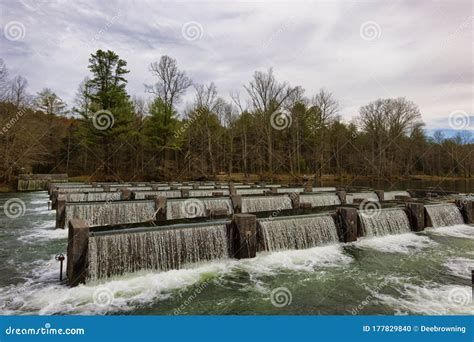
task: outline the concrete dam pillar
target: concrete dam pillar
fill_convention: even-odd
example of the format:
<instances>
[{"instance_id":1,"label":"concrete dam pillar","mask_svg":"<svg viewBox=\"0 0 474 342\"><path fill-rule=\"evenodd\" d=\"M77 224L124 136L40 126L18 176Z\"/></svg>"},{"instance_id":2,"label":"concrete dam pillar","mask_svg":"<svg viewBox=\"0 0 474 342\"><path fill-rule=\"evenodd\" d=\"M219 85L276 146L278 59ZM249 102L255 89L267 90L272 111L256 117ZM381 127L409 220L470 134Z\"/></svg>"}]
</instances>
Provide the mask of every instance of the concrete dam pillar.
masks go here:
<instances>
[{"instance_id":1,"label":"concrete dam pillar","mask_svg":"<svg viewBox=\"0 0 474 342\"><path fill-rule=\"evenodd\" d=\"M300 207L300 197L298 193L294 192L295 193L290 193L289 196L291 200L292 204L292 208L295 209L299 209Z\"/></svg>"},{"instance_id":2,"label":"concrete dam pillar","mask_svg":"<svg viewBox=\"0 0 474 342\"><path fill-rule=\"evenodd\" d=\"M337 192L336 190L336 195L337 195L339 199L341 204L346 204L346 191L342 190L338 190Z\"/></svg>"},{"instance_id":3,"label":"concrete dam pillar","mask_svg":"<svg viewBox=\"0 0 474 342\"><path fill-rule=\"evenodd\" d=\"M89 227L86 221L77 219L72 219L69 223L67 255L67 267L66 271L70 286L73 287L85 282L87 275L88 244L89 242Z\"/></svg>"},{"instance_id":4,"label":"concrete dam pillar","mask_svg":"<svg viewBox=\"0 0 474 342\"><path fill-rule=\"evenodd\" d=\"M155 205L155 215L154 220L157 221L164 221L166 220L167 212L167 198L165 197L157 197L154 199Z\"/></svg>"},{"instance_id":5,"label":"concrete dam pillar","mask_svg":"<svg viewBox=\"0 0 474 342\"><path fill-rule=\"evenodd\" d=\"M466 224L474 224L474 200L458 200L457 199L456 204L460 210Z\"/></svg>"},{"instance_id":6,"label":"concrete dam pillar","mask_svg":"<svg viewBox=\"0 0 474 342\"><path fill-rule=\"evenodd\" d=\"M384 201L384 190L375 190L375 192L378 197L380 202Z\"/></svg>"},{"instance_id":7,"label":"concrete dam pillar","mask_svg":"<svg viewBox=\"0 0 474 342\"><path fill-rule=\"evenodd\" d=\"M181 189L181 197L184 198L189 198L189 189Z\"/></svg>"},{"instance_id":8,"label":"concrete dam pillar","mask_svg":"<svg viewBox=\"0 0 474 342\"><path fill-rule=\"evenodd\" d=\"M64 200L60 200L56 202L56 228L66 229L65 228L65 211L66 201Z\"/></svg>"},{"instance_id":9,"label":"concrete dam pillar","mask_svg":"<svg viewBox=\"0 0 474 342\"><path fill-rule=\"evenodd\" d=\"M131 190L127 188L123 189L120 189L121 196L121 200L132 200L134 196Z\"/></svg>"},{"instance_id":10,"label":"concrete dam pillar","mask_svg":"<svg viewBox=\"0 0 474 342\"><path fill-rule=\"evenodd\" d=\"M229 182L229 191L230 195L237 195L237 192L235 186L233 182Z\"/></svg>"},{"instance_id":11,"label":"concrete dam pillar","mask_svg":"<svg viewBox=\"0 0 474 342\"><path fill-rule=\"evenodd\" d=\"M342 242L351 242L357 240L358 216L356 208L346 207L339 207L336 211L339 219L338 220L340 224L342 236Z\"/></svg>"},{"instance_id":12,"label":"concrete dam pillar","mask_svg":"<svg viewBox=\"0 0 474 342\"><path fill-rule=\"evenodd\" d=\"M424 205L423 203L411 202L407 202L406 205L408 215L410 222L411 230L416 232L424 230L425 226L425 220Z\"/></svg>"},{"instance_id":13,"label":"concrete dam pillar","mask_svg":"<svg viewBox=\"0 0 474 342\"><path fill-rule=\"evenodd\" d=\"M237 214L233 216L233 220L231 224L232 228L230 229L231 235L229 239L232 245L233 257L239 259L248 258L252 258L256 256L257 248L257 221L255 215L247 214Z\"/></svg>"},{"instance_id":14,"label":"concrete dam pillar","mask_svg":"<svg viewBox=\"0 0 474 342\"><path fill-rule=\"evenodd\" d=\"M242 199L241 195L232 195L230 196L233 208L233 212L234 214L238 214L242 212Z\"/></svg>"}]
</instances>

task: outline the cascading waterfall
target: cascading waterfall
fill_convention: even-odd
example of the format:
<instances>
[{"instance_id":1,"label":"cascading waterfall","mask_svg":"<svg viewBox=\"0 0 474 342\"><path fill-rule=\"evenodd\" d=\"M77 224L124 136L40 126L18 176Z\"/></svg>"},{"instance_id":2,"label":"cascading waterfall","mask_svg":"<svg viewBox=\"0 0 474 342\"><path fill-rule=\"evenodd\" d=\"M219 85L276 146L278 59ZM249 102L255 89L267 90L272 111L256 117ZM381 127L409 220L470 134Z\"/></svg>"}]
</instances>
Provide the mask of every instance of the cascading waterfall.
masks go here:
<instances>
[{"instance_id":1,"label":"cascading waterfall","mask_svg":"<svg viewBox=\"0 0 474 342\"><path fill-rule=\"evenodd\" d=\"M34 179L24 180L20 179L19 181L18 179L18 187L17 187L19 191L34 191L43 190L47 187L48 180L40 179Z\"/></svg>"},{"instance_id":2,"label":"cascading waterfall","mask_svg":"<svg viewBox=\"0 0 474 342\"><path fill-rule=\"evenodd\" d=\"M313 187L312 190L314 192L335 192L336 190L336 188L334 187Z\"/></svg>"},{"instance_id":3,"label":"cascading waterfall","mask_svg":"<svg viewBox=\"0 0 474 342\"><path fill-rule=\"evenodd\" d=\"M379 236L397 234L410 232L410 224L408 216L404 209L400 208L391 208L387 209L368 211L359 211L358 215L362 225L363 236L369 237L372 236Z\"/></svg>"},{"instance_id":4,"label":"cascading waterfall","mask_svg":"<svg viewBox=\"0 0 474 342\"><path fill-rule=\"evenodd\" d=\"M180 198L181 196L181 191L171 190L169 191L136 191L134 192L135 196L135 199L138 200L145 199L147 195L148 196L164 197L169 198Z\"/></svg>"},{"instance_id":5,"label":"cascading waterfall","mask_svg":"<svg viewBox=\"0 0 474 342\"><path fill-rule=\"evenodd\" d=\"M451 226L454 225L465 224L461 213L458 207L454 204L435 204L433 205L426 205L425 208L433 227Z\"/></svg>"},{"instance_id":6,"label":"cascading waterfall","mask_svg":"<svg viewBox=\"0 0 474 342\"><path fill-rule=\"evenodd\" d=\"M199 190L208 190L215 189L215 186L213 185L200 185L199 188Z\"/></svg>"},{"instance_id":7,"label":"cascading waterfall","mask_svg":"<svg viewBox=\"0 0 474 342\"><path fill-rule=\"evenodd\" d=\"M395 200L395 197L398 196L411 197L410 194L406 191L388 191L384 193L384 200Z\"/></svg>"},{"instance_id":8,"label":"cascading waterfall","mask_svg":"<svg viewBox=\"0 0 474 342\"><path fill-rule=\"evenodd\" d=\"M242 198L242 212L247 213L267 211L281 210L292 209L292 203L290 197L286 196L266 196L264 197L254 197Z\"/></svg>"},{"instance_id":9,"label":"cascading waterfall","mask_svg":"<svg viewBox=\"0 0 474 342\"><path fill-rule=\"evenodd\" d=\"M225 189L215 189L211 190L189 190L189 197L212 197L214 192L219 192L223 193L224 196L228 196L229 194L229 190Z\"/></svg>"},{"instance_id":10,"label":"cascading waterfall","mask_svg":"<svg viewBox=\"0 0 474 342\"><path fill-rule=\"evenodd\" d=\"M299 193L304 191L304 188L277 188L277 193Z\"/></svg>"},{"instance_id":11,"label":"cascading waterfall","mask_svg":"<svg viewBox=\"0 0 474 342\"><path fill-rule=\"evenodd\" d=\"M167 202L167 220L200 217L205 217L208 210L226 210L227 215L231 215L233 211L232 203L229 198L192 198L184 200L171 200Z\"/></svg>"},{"instance_id":12,"label":"cascading waterfall","mask_svg":"<svg viewBox=\"0 0 474 342\"><path fill-rule=\"evenodd\" d=\"M330 215L325 216L315 216L309 217L305 216L271 220L260 220L259 225L261 229L265 250L272 251L295 249L304 249L327 244L338 242L338 236L335 221Z\"/></svg>"},{"instance_id":13,"label":"cascading waterfall","mask_svg":"<svg viewBox=\"0 0 474 342\"><path fill-rule=\"evenodd\" d=\"M60 188L58 189L58 193L69 193L84 192L82 193L89 192L103 192L104 190L104 188L100 187L63 187L65 188Z\"/></svg>"},{"instance_id":14,"label":"cascading waterfall","mask_svg":"<svg viewBox=\"0 0 474 342\"><path fill-rule=\"evenodd\" d=\"M239 195L262 195L269 190L263 189L236 189L236 193Z\"/></svg>"},{"instance_id":15,"label":"cascading waterfall","mask_svg":"<svg viewBox=\"0 0 474 342\"><path fill-rule=\"evenodd\" d=\"M379 201L379 199L376 193L374 192L359 192L357 193L347 193L346 198L346 203L348 204L352 204L355 198L362 199L370 201Z\"/></svg>"},{"instance_id":16,"label":"cascading waterfall","mask_svg":"<svg viewBox=\"0 0 474 342\"><path fill-rule=\"evenodd\" d=\"M114 225L147 222L154 218L156 210L154 201L122 201L120 202L86 203L70 204L66 204L65 209L65 227L68 227L68 222L73 218L85 220L92 227L97 226Z\"/></svg>"},{"instance_id":17,"label":"cascading waterfall","mask_svg":"<svg viewBox=\"0 0 474 342\"><path fill-rule=\"evenodd\" d=\"M149 186L128 186L122 187L124 186L116 187L113 186L109 188L113 191L117 191L122 189L126 190L125 189L132 191L151 191L153 187Z\"/></svg>"},{"instance_id":18,"label":"cascading waterfall","mask_svg":"<svg viewBox=\"0 0 474 342\"><path fill-rule=\"evenodd\" d=\"M300 195L300 203L310 203L312 207L328 206L335 205L340 205L341 203L339 198L337 195L325 194L316 194L312 195Z\"/></svg>"},{"instance_id":19,"label":"cascading waterfall","mask_svg":"<svg viewBox=\"0 0 474 342\"><path fill-rule=\"evenodd\" d=\"M144 232L134 232L89 236L89 260L88 276L91 280L109 277L142 270L154 270L165 271L173 269L179 269L188 264L224 258L228 257L228 244L225 224L221 224L192 228L158 229Z\"/></svg>"},{"instance_id":20,"label":"cascading waterfall","mask_svg":"<svg viewBox=\"0 0 474 342\"><path fill-rule=\"evenodd\" d=\"M58 200L65 200L68 202L83 202L106 201L117 201L121 199L121 192L92 192L90 193L76 193L58 194Z\"/></svg>"}]
</instances>

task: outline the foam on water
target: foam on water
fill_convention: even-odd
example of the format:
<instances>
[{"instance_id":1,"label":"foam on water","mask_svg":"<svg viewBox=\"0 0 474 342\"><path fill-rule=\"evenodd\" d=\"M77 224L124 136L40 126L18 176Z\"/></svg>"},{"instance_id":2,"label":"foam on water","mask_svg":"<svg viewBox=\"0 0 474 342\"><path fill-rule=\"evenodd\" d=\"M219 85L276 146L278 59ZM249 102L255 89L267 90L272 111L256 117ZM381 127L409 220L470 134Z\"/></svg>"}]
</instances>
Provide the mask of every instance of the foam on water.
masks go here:
<instances>
[{"instance_id":1,"label":"foam on water","mask_svg":"<svg viewBox=\"0 0 474 342\"><path fill-rule=\"evenodd\" d=\"M358 247L375 249L382 252L393 253L400 253L407 254L416 250L420 250L424 248L436 246L438 244L429 237L412 233L402 233L404 234L389 235L378 237L364 238L366 237L361 238L353 244Z\"/></svg>"},{"instance_id":2,"label":"foam on water","mask_svg":"<svg viewBox=\"0 0 474 342\"><path fill-rule=\"evenodd\" d=\"M471 315L474 310L474 304L472 300L472 290L469 286L451 285L442 285L435 283L428 283L424 286L421 286L408 283L404 283L401 289L400 295L394 296L382 293L374 293L374 296L379 299L382 303L388 305L396 310L397 314L414 314L437 315Z\"/></svg>"},{"instance_id":3,"label":"foam on water","mask_svg":"<svg viewBox=\"0 0 474 342\"><path fill-rule=\"evenodd\" d=\"M45 203L45 199L40 199L42 200L34 200L29 203L35 205L39 204L44 205ZM46 202L48 201L49 197L44 197L46 198Z\"/></svg>"},{"instance_id":4,"label":"foam on water","mask_svg":"<svg viewBox=\"0 0 474 342\"><path fill-rule=\"evenodd\" d=\"M341 246L337 245L301 250L259 254L253 259L244 259L239 261L231 259L212 262L202 265L191 265L185 269L162 272L139 272L109 279L105 281L97 281L71 288L57 283L57 263L52 255L51 260L39 262L32 276L26 283L15 286L0 288L0 305L4 310L4 314L15 314L19 315L30 314L50 315L55 314L104 314L112 312L125 312L134 310L140 306L145 306L178 295L177 291L204 281L220 281L219 278L233 272L247 272L254 281L255 287L260 282L259 277L290 271L307 272L314 272L315 269L327 267L339 267L347 265L351 262L352 258L344 254Z\"/></svg>"},{"instance_id":5,"label":"foam on water","mask_svg":"<svg viewBox=\"0 0 474 342\"><path fill-rule=\"evenodd\" d=\"M471 279L471 273L473 269L474 271L474 260L472 259L465 258L459 257L461 258L456 258L448 260L443 266L447 267L450 273L460 278L467 279Z\"/></svg>"},{"instance_id":6,"label":"foam on water","mask_svg":"<svg viewBox=\"0 0 474 342\"><path fill-rule=\"evenodd\" d=\"M347 265L351 263L353 259L349 256L344 254L342 246L338 245L329 245L331 246L316 247L308 249L273 252L267 252L259 253L255 259L242 259L239 263L239 267L247 271L252 274L261 275L274 275L283 270L289 271L306 272L311 272L318 268L327 267L339 267Z\"/></svg>"},{"instance_id":7,"label":"foam on water","mask_svg":"<svg viewBox=\"0 0 474 342\"><path fill-rule=\"evenodd\" d=\"M42 240L67 239L68 234L68 229L56 229L55 226L56 220L49 220L40 225L37 226L28 231L28 233L18 238L18 242L19 241L26 243L35 243Z\"/></svg>"},{"instance_id":8,"label":"foam on water","mask_svg":"<svg viewBox=\"0 0 474 342\"><path fill-rule=\"evenodd\" d=\"M474 227L472 226L466 225L460 224L462 225L458 225L443 227L435 228L428 229L430 228L428 228L424 230L430 234L431 234L443 236L448 236L461 238L474 239Z\"/></svg>"}]
</instances>

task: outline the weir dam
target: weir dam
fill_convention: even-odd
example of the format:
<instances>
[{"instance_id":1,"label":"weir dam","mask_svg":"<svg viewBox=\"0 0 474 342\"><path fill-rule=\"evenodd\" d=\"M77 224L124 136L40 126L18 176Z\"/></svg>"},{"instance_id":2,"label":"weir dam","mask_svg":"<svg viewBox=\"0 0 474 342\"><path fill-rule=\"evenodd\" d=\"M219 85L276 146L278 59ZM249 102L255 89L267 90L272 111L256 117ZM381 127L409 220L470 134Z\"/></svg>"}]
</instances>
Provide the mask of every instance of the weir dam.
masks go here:
<instances>
[{"instance_id":1,"label":"weir dam","mask_svg":"<svg viewBox=\"0 0 474 342\"><path fill-rule=\"evenodd\" d=\"M308 185L289 185L209 182L169 183L164 182L71 184L50 182L48 186L51 207L56 209L56 228L68 230L67 263L67 278L71 286L142 270L165 271L182 268L187 265L229 258L253 258L260 252L306 249L319 246L353 242L362 237L373 237L423 231L427 227L438 227L474 223L474 203L471 196L456 194L444 194L431 190L382 191L365 188L315 187Z\"/></svg>"}]
</instances>

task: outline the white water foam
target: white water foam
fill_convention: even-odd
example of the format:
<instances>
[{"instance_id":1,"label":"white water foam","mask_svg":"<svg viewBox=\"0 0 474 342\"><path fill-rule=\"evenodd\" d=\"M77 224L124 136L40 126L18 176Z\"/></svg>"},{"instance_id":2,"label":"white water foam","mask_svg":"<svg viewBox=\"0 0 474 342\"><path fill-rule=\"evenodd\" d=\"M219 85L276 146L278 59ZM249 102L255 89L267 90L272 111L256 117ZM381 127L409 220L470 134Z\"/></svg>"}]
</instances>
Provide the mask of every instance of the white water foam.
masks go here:
<instances>
[{"instance_id":1,"label":"white water foam","mask_svg":"<svg viewBox=\"0 0 474 342\"><path fill-rule=\"evenodd\" d=\"M382 252L393 253L400 253L407 254L417 250L437 245L437 243L431 239L429 237L412 233L403 233L405 234L388 235L379 237L361 238L352 244L357 247L374 249Z\"/></svg>"},{"instance_id":2,"label":"white water foam","mask_svg":"<svg viewBox=\"0 0 474 342\"><path fill-rule=\"evenodd\" d=\"M66 239L68 234L67 229L55 229L56 220L48 220L36 225L35 223L34 227L28 229L26 234L18 238L18 242L19 241L26 243L35 243L39 240Z\"/></svg>"},{"instance_id":3,"label":"white water foam","mask_svg":"<svg viewBox=\"0 0 474 342\"><path fill-rule=\"evenodd\" d=\"M273 275L282 270L309 272L314 271L315 268L344 266L352 262L353 259L343 253L342 245L331 245L330 246L318 247L301 250L295 250L275 252L270 253L266 252L258 254L256 258L252 259L242 259L239 263L239 267L252 274L263 275Z\"/></svg>"},{"instance_id":4,"label":"white water foam","mask_svg":"<svg viewBox=\"0 0 474 342\"><path fill-rule=\"evenodd\" d=\"M463 258L459 257L461 258L456 258L448 260L443 266L447 267L450 273L458 277L465 279L471 279L471 273L473 269L474 271L474 261L473 259Z\"/></svg>"},{"instance_id":5,"label":"white water foam","mask_svg":"<svg viewBox=\"0 0 474 342\"><path fill-rule=\"evenodd\" d=\"M412 284L404 284L400 295L394 296L381 293L376 293L373 295L381 301L381 302L394 308L398 314L414 314L437 315L471 315L474 311L474 304L472 300L472 290L469 286L451 285L442 285L434 283L428 283L424 286L420 286Z\"/></svg>"},{"instance_id":6,"label":"white water foam","mask_svg":"<svg viewBox=\"0 0 474 342\"><path fill-rule=\"evenodd\" d=\"M30 204L36 205L39 204L43 205L48 202L49 198L50 197L46 196L42 199L39 199L31 201Z\"/></svg>"},{"instance_id":7,"label":"white water foam","mask_svg":"<svg viewBox=\"0 0 474 342\"><path fill-rule=\"evenodd\" d=\"M448 236L457 237L461 238L474 239L474 228L473 226L465 225L455 225L451 226L426 229L425 231L431 234L443 236Z\"/></svg>"},{"instance_id":8,"label":"white water foam","mask_svg":"<svg viewBox=\"0 0 474 342\"><path fill-rule=\"evenodd\" d=\"M50 315L55 314L105 314L111 312L125 312L133 310L137 307L147 305L176 295L176 291L201 282L205 280L218 281L218 278L234 271L241 271L248 272L256 285L263 286L258 278L264 276L288 270L313 272L315 268L343 266L349 264L353 259L343 254L342 246L336 245L296 251L286 251L269 254L263 253L252 259L218 261L185 269L162 272L139 272L118 277L104 281L98 281L71 288L57 283L58 267L56 260L45 261L37 267L32 278L22 285L0 288L0 300L5 314L15 314L19 315L30 314ZM101 305L94 302L94 298L101 292L107 300L107 305Z\"/></svg>"}]
</instances>

